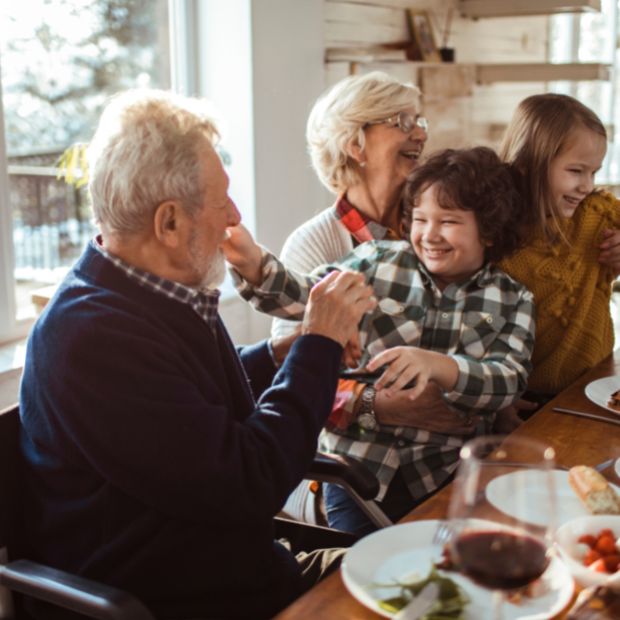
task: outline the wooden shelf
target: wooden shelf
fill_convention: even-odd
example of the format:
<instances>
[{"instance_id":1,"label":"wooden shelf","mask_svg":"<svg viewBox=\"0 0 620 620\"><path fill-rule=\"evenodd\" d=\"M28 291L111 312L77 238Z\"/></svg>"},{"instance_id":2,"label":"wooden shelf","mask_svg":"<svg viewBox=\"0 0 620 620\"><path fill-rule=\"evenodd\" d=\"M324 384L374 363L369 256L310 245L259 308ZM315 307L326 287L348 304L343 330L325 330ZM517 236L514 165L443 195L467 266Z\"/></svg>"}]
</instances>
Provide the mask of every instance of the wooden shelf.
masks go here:
<instances>
[{"instance_id":1,"label":"wooden shelf","mask_svg":"<svg viewBox=\"0 0 620 620\"><path fill-rule=\"evenodd\" d=\"M403 71L399 70L399 74L410 73L414 81L419 81L420 75L424 81L434 73L440 81L456 79L456 73L467 75L472 84L484 85L501 82L540 82L563 81L610 81L611 65L596 63L496 63L489 64L473 63L452 63L385 60L380 60L369 55L345 54L339 57L339 62L331 61L326 63L326 67L343 67L346 74L350 73L350 68L355 65L365 66L365 70L380 69L385 71L388 63L393 67L402 67Z\"/></svg>"},{"instance_id":2,"label":"wooden shelf","mask_svg":"<svg viewBox=\"0 0 620 620\"><path fill-rule=\"evenodd\" d=\"M464 17L473 19L484 18L514 16L547 15L560 13L601 12L601 0L460 0L459 5L460 14Z\"/></svg>"},{"instance_id":3,"label":"wooden shelf","mask_svg":"<svg viewBox=\"0 0 620 620\"><path fill-rule=\"evenodd\" d=\"M598 63L564 63L560 64L546 63L517 63L513 64L476 64L476 83L481 84L488 84L498 82L528 82L573 81L610 80L610 66Z\"/></svg>"}]
</instances>

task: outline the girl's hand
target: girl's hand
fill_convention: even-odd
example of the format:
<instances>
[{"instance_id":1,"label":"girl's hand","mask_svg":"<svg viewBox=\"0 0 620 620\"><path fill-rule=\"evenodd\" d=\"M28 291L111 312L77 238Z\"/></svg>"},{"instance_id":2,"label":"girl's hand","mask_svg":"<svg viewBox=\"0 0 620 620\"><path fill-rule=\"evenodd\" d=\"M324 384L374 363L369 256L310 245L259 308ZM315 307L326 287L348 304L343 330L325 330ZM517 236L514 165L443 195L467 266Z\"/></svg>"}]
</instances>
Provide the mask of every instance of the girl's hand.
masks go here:
<instances>
[{"instance_id":1,"label":"girl's hand","mask_svg":"<svg viewBox=\"0 0 620 620\"><path fill-rule=\"evenodd\" d=\"M620 230L611 229L603 230L603 241L599 246L601 250L599 257L599 262L608 265L613 271L616 277L620 275Z\"/></svg>"},{"instance_id":2,"label":"girl's hand","mask_svg":"<svg viewBox=\"0 0 620 620\"><path fill-rule=\"evenodd\" d=\"M227 262L236 269L243 278L251 284L258 285L262 282L261 266L262 254L260 246L256 243L251 234L241 223L239 225L227 228L227 237L220 245Z\"/></svg>"}]
</instances>

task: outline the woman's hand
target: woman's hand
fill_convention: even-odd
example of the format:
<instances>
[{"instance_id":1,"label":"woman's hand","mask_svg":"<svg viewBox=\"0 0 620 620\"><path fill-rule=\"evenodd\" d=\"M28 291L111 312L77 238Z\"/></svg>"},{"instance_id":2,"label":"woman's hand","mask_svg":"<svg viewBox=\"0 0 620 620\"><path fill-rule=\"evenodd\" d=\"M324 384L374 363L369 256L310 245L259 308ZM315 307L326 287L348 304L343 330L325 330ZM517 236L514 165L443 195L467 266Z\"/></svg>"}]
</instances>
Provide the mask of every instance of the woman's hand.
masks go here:
<instances>
[{"instance_id":1,"label":"woman's hand","mask_svg":"<svg viewBox=\"0 0 620 620\"><path fill-rule=\"evenodd\" d=\"M380 378L374 383L377 391L386 390L389 396L414 381L416 385L409 390L409 400L414 400L422 394L431 379L435 381L442 389L451 390L454 386L458 378L458 366L452 358L443 354L415 347L401 346L388 349L376 355L367 365L368 370L372 372L383 366L387 366Z\"/></svg>"},{"instance_id":2,"label":"woman's hand","mask_svg":"<svg viewBox=\"0 0 620 620\"><path fill-rule=\"evenodd\" d=\"M272 337L270 340L271 347L276 365L277 367L281 366L294 342L301 334L301 323L299 323L290 334L284 336Z\"/></svg>"},{"instance_id":3,"label":"woman's hand","mask_svg":"<svg viewBox=\"0 0 620 620\"><path fill-rule=\"evenodd\" d=\"M598 261L611 267L615 276L620 276L620 230L610 229L603 230L603 241L599 246L601 250Z\"/></svg>"},{"instance_id":4,"label":"woman's hand","mask_svg":"<svg viewBox=\"0 0 620 620\"><path fill-rule=\"evenodd\" d=\"M261 265L262 259L262 254L260 246L256 243L251 234L241 223L239 225L227 228L227 237L220 245L227 262L248 282L253 285L259 285L262 281Z\"/></svg>"},{"instance_id":5,"label":"woman's hand","mask_svg":"<svg viewBox=\"0 0 620 620\"><path fill-rule=\"evenodd\" d=\"M473 433L481 416L473 416L466 419L448 406L443 399L441 390L435 383L430 382L422 394L412 403L410 396L411 389L401 390L389 396L384 389L377 393L374 406L377 419L380 424L398 426L412 427L431 432L461 436L467 436Z\"/></svg>"}]
</instances>

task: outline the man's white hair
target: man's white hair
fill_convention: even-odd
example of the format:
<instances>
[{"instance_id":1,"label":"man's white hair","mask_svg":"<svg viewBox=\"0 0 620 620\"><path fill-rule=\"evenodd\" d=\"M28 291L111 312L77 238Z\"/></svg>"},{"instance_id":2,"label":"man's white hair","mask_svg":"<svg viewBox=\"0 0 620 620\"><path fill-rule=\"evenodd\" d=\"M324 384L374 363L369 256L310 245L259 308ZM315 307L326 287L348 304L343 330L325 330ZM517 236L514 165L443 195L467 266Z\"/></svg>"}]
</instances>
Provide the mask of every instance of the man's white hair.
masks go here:
<instances>
[{"instance_id":1,"label":"man's white hair","mask_svg":"<svg viewBox=\"0 0 620 620\"><path fill-rule=\"evenodd\" d=\"M127 91L113 97L103 112L96 132L88 148L89 186L96 221L114 233L130 233L140 231L150 221L158 205L167 200L177 200L191 213L201 205L205 187L202 156L206 148L217 143L219 135L211 114L211 106L204 100L181 96L167 91L138 89Z\"/></svg>"}]
</instances>

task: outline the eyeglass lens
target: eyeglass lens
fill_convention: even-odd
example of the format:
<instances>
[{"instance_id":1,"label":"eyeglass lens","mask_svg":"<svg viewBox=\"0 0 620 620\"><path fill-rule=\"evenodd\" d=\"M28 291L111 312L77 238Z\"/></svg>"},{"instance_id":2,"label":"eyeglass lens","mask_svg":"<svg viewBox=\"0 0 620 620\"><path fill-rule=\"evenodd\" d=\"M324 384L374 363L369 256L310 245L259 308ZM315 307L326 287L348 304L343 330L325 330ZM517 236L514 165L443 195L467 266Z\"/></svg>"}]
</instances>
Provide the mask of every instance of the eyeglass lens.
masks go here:
<instances>
[{"instance_id":1,"label":"eyeglass lens","mask_svg":"<svg viewBox=\"0 0 620 620\"><path fill-rule=\"evenodd\" d=\"M426 118L421 116L414 116L407 112L400 112L397 117L397 125L403 132L407 133L413 130L414 126L417 126L423 130L428 132L428 122Z\"/></svg>"}]
</instances>

